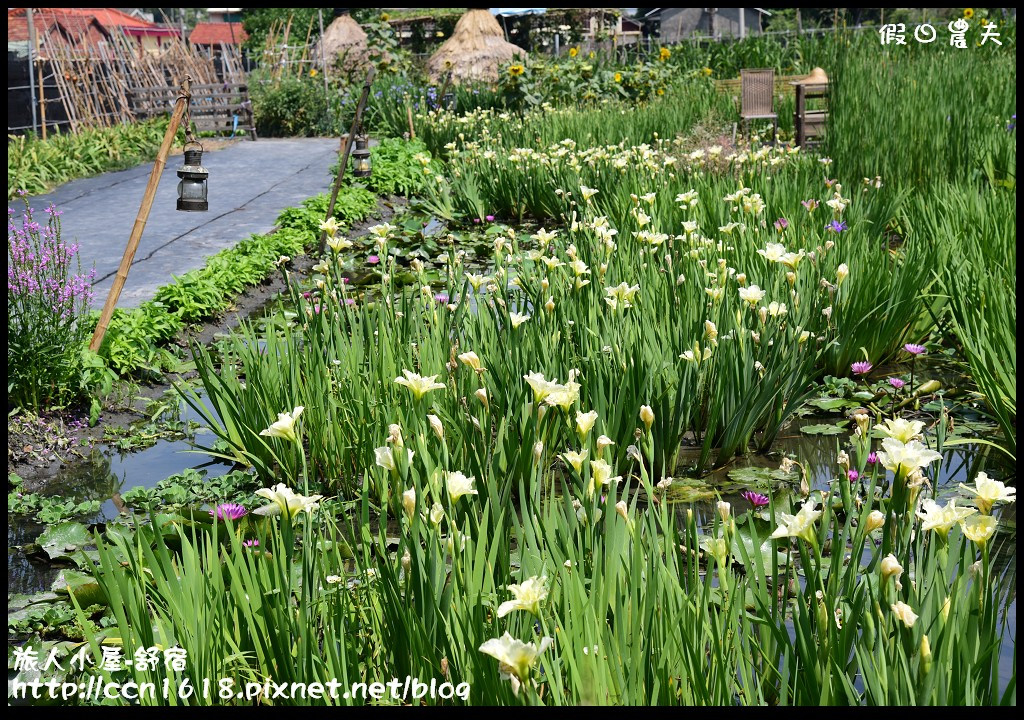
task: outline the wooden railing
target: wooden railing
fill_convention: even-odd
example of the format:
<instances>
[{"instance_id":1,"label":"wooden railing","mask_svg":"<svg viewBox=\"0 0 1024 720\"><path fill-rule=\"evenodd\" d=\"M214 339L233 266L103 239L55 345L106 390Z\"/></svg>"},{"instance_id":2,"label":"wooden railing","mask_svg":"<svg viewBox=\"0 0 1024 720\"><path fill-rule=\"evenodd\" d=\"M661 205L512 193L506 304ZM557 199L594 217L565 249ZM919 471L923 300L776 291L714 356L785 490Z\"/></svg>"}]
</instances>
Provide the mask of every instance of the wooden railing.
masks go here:
<instances>
[{"instance_id":1,"label":"wooden railing","mask_svg":"<svg viewBox=\"0 0 1024 720\"><path fill-rule=\"evenodd\" d=\"M219 133L232 133L237 129L246 130L251 140L257 140L251 103L248 96L247 85L243 83L192 84L191 93L190 114L198 132L211 131ZM132 111L137 118L147 118L170 112L177 98L178 88L169 86L130 88L129 95ZM237 115L237 126L234 121Z\"/></svg>"}]
</instances>

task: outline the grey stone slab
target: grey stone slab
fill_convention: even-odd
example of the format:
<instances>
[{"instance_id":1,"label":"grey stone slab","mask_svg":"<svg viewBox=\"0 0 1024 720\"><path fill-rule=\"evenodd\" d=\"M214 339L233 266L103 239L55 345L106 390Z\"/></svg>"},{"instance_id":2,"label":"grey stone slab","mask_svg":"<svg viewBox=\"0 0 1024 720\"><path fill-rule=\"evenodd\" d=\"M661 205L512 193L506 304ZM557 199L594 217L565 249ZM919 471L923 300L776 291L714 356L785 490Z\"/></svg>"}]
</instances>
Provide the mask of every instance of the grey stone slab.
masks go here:
<instances>
[{"instance_id":1,"label":"grey stone slab","mask_svg":"<svg viewBox=\"0 0 1024 720\"><path fill-rule=\"evenodd\" d=\"M329 167L337 161L338 140L329 138L276 139L243 140L225 148L204 154L203 164L209 171L209 212L196 213L176 211L177 169L182 163L182 156L171 157L162 174L156 197L117 307L134 307L153 296L157 288L178 275L203 266L207 257L253 234L270 231L280 211L316 194L330 190ZM94 306L101 306L109 291L129 237L153 164L68 182L47 195L32 198L29 203L38 211L52 202L62 211L63 237L79 242L83 268L96 267Z\"/></svg>"}]
</instances>

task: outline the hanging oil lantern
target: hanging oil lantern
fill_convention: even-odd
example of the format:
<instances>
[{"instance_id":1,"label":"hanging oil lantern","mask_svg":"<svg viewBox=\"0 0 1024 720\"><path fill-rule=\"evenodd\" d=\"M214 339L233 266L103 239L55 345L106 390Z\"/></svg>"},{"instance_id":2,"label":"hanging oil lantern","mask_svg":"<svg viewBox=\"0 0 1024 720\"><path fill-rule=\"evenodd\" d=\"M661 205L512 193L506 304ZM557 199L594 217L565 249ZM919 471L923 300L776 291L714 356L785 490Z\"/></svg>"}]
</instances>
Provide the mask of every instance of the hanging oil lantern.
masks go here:
<instances>
[{"instance_id":1,"label":"hanging oil lantern","mask_svg":"<svg viewBox=\"0 0 1024 720\"><path fill-rule=\"evenodd\" d=\"M361 133L355 138L355 148L352 153L352 172L353 176L363 178L370 177L371 173L371 165L370 152L368 148L368 139L366 135Z\"/></svg>"},{"instance_id":2,"label":"hanging oil lantern","mask_svg":"<svg viewBox=\"0 0 1024 720\"><path fill-rule=\"evenodd\" d=\"M200 143L194 141L186 143L184 154L184 164L176 173L181 179L178 186L177 210L182 211L195 212L208 211L208 190L207 181L209 172L201 165L203 148Z\"/></svg>"}]
</instances>

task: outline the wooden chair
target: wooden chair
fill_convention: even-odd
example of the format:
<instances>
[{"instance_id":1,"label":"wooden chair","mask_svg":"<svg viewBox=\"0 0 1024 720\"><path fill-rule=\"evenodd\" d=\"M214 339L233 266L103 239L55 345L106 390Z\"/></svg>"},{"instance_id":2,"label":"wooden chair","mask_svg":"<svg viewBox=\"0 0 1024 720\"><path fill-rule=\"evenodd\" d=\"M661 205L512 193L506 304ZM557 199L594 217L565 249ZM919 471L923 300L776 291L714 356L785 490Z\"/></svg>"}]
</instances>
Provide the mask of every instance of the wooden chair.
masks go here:
<instances>
[{"instance_id":1,"label":"wooden chair","mask_svg":"<svg viewBox=\"0 0 1024 720\"><path fill-rule=\"evenodd\" d=\"M741 69L741 105L740 116L744 124L744 133L749 137L749 124L751 120L762 119L771 119L773 123L773 130L772 145L777 142L778 117L774 110L774 69Z\"/></svg>"}]
</instances>

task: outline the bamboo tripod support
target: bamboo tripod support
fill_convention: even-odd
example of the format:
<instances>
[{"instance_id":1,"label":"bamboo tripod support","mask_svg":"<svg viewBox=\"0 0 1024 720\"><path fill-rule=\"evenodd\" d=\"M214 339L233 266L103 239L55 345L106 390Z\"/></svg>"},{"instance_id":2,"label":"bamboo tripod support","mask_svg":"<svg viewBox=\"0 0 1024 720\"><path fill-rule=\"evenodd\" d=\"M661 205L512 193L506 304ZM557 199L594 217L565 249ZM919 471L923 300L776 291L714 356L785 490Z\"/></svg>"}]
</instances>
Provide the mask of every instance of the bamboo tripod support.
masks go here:
<instances>
[{"instance_id":1,"label":"bamboo tripod support","mask_svg":"<svg viewBox=\"0 0 1024 720\"><path fill-rule=\"evenodd\" d=\"M375 72L375 68L371 67L367 74L360 98L358 102L352 125L342 151L338 172L334 182L325 220L329 220L333 215L337 197L341 186L341 182L347 167L355 135L361 124L361 118L364 111ZM319 254L321 255L325 252L327 234L326 230L322 230L319 242Z\"/></svg>"},{"instance_id":2,"label":"bamboo tripod support","mask_svg":"<svg viewBox=\"0 0 1024 720\"><path fill-rule=\"evenodd\" d=\"M162 142L144 193L143 198L118 270L103 308L89 347L94 353L100 347L141 239L153 202L162 171L179 126L188 106L190 98L191 77L187 75L181 87L169 125Z\"/></svg>"}]
</instances>

